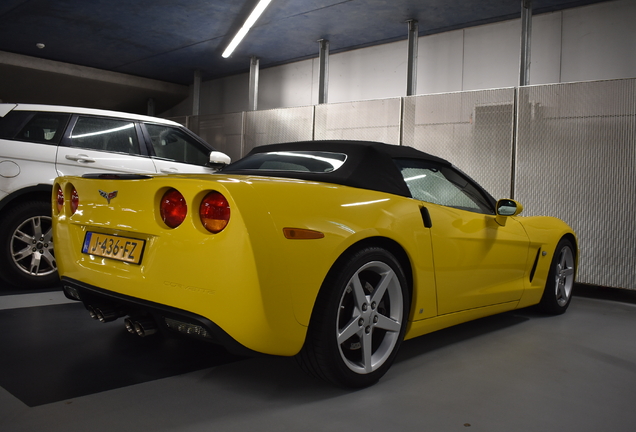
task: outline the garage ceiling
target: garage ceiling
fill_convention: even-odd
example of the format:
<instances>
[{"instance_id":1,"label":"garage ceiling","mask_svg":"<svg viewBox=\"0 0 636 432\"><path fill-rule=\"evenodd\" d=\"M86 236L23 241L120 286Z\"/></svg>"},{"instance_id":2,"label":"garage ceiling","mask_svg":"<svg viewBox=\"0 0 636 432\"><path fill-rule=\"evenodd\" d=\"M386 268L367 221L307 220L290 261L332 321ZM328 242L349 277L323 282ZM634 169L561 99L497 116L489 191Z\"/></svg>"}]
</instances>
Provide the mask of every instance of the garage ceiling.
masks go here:
<instances>
[{"instance_id":1,"label":"garage ceiling","mask_svg":"<svg viewBox=\"0 0 636 432\"><path fill-rule=\"evenodd\" d=\"M256 4L255 0L3 0L0 4L0 49L6 55L18 55L92 68L176 84L164 93L179 93L181 98L193 80L194 70L200 70L204 80L246 72L249 68L249 57L259 57L261 69L318 56L318 39L329 39L331 54L407 38L407 19L418 19L420 36L520 17L521 0L274 0L230 58L225 60L220 55ZM74 77L72 71L49 77L46 62L38 66L3 61L0 55L0 100L11 101L54 103L70 91L78 93L74 86L63 80ZM604 0L533 0L533 13L537 14L599 2ZM91 92L89 77L78 83L84 95ZM14 83L20 83L18 92Z\"/></svg>"}]
</instances>

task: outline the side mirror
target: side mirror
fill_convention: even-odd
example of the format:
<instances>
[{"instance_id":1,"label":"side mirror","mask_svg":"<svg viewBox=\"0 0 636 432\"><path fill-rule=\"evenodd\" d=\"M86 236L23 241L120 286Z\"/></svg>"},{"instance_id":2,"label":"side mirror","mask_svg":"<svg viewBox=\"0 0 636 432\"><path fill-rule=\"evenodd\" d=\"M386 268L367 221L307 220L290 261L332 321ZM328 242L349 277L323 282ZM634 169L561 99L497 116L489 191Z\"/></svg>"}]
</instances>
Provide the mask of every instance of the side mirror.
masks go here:
<instances>
[{"instance_id":1,"label":"side mirror","mask_svg":"<svg viewBox=\"0 0 636 432\"><path fill-rule=\"evenodd\" d=\"M519 203L513 200L509 199L501 199L497 201L496 207L496 211L498 216L515 216L519 214L523 211L523 206Z\"/></svg>"},{"instance_id":2,"label":"side mirror","mask_svg":"<svg viewBox=\"0 0 636 432\"><path fill-rule=\"evenodd\" d=\"M495 219L498 224L505 227L507 218L511 216L515 216L519 214L523 211L523 206L519 203L513 200L509 199L499 199L496 204L496 211L497 215Z\"/></svg>"},{"instance_id":3,"label":"side mirror","mask_svg":"<svg viewBox=\"0 0 636 432\"><path fill-rule=\"evenodd\" d=\"M227 155L221 152L215 151L211 151L209 159L209 163L208 165L214 168L219 169L231 163L231 158Z\"/></svg>"}]
</instances>

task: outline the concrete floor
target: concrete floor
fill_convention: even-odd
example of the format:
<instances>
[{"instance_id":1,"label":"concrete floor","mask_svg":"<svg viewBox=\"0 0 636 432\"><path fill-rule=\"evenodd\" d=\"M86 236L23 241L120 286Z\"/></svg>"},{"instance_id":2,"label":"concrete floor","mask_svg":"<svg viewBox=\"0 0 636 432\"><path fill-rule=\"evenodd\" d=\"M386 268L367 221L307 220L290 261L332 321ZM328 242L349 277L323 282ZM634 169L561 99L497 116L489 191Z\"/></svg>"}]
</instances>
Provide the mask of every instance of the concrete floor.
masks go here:
<instances>
[{"instance_id":1,"label":"concrete floor","mask_svg":"<svg viewBox=\"0 0 636 432\"><path fill-rule=\"evenodd\" d=\"M592 431L636 431L636 292L580 287L566 315L548 318L525 309L478 320L405 342L393 367L377 385L354 393L336 389L303 374L292 359L267 357L243 359L228 359L213 367L194 366L190 372L156 378L154 374L135 383L117 382L111 389L31 406L4 388L0 388L0 431L109 431L380 431ZM19 331L21 339L3 338L1 375L21 379L36 390L52 386L53 393L93 374L96 380L113 381L132 374L123 367L109 370L106 366L126 354L117 352L118 339L108 340L107 350L117 353L100 365L87 349L76 354L73 346L86 347L87 333L58 335L73 342L62 345L47 335L41 350L31 355L48 366L48 359L67 359L68 368L58 365L45 375L39 374L40 366L25 370L20 346L45 331L56 331L54 326L30 326L19 330L15 321L25 313L52 317L76 309L58 292L0 295L0 324L3 332ZM110 327L99 327L101 338L122 334L121 325ZM154 346L154 358L160 359L167 348ZM81 315L86 325L99 324Z\"/></svg>"}]
</instances>

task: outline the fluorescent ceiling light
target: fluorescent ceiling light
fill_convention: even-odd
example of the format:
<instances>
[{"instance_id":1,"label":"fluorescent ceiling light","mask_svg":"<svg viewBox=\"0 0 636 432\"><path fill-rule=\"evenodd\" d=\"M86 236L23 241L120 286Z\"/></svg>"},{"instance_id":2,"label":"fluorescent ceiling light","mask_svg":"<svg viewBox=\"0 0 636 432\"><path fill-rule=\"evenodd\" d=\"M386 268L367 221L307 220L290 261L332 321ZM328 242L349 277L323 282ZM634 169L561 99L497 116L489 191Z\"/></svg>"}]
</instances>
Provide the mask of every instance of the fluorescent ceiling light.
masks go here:
<instances>
[{"instance_id":1,"label":"fluorescent ceiling light","mask_svg":"<svg viewBox=\"0 0 636 432\"><path fill-rule=\"evenodd\" d=\"M222 55L223 58L227 58L231 55L234 50L242 40L272 0L260 0L260 1L243 25L236 35L232 40Z\"/></svg>"}]
</instances>

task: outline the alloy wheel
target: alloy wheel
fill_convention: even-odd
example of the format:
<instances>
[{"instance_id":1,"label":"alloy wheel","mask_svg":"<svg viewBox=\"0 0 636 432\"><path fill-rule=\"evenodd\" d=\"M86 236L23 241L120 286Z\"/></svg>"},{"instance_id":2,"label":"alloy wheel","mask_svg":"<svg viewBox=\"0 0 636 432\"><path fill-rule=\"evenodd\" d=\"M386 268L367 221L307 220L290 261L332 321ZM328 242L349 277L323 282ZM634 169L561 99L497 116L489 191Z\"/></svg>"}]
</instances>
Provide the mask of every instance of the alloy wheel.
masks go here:
<instances>
[{"instance_id":1,"label":"alloy wheel","mask_svg":"<svg viewBox=\"0 0 636 432\"><path fill-rule=\"evenodd\" d=\"M10 248L11 255L16 267L25 273L34 276L44 276L49 275L57 271L56 263L53 251L52 226L52 221L50 217L46 216L34 216L21 223L12 234Z\"/></svg>"}]
</instances>

